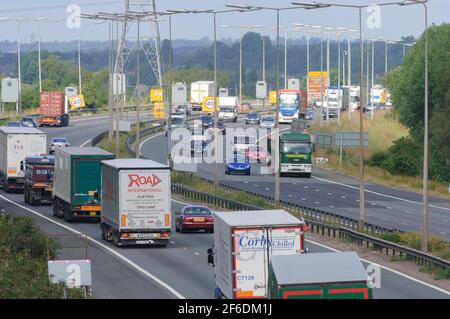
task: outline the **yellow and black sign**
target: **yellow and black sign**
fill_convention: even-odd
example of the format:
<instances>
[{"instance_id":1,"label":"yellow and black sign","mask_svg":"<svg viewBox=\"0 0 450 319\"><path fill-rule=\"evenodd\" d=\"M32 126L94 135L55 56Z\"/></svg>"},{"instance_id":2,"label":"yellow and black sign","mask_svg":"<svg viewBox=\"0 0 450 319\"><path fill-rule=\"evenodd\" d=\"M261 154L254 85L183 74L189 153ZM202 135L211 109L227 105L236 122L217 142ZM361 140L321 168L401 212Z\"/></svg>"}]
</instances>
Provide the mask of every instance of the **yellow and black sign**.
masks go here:
<instances>
[{"instance_id":1,"label":"yellow and black sign","mask_svg":"<svg viewBox=\"0 0 450 319\"><path fill-rule=\"evenodd\" d=\"M155 120L156 119L161 120L165 118L165 107L163 102L155 102L153 103L154 107L154 112L153 116Z\"/></svg>"},{"instance_id":2,"label":"yellow and black sign","mask_svg":"<svg viewBox=\"0 0 450 319\"><path fill-rule=\"evenodd\" d=\"M85 103L83 95L76 95L78 96L73 96L68 98L69 102L70 108L72 110L78 109L84 107L85 107Z\"/></svg>"},{"instance_id":3,"label":"yellow and black sign","mask_svg":"<svg viewBox=\"0 0 450 319\"><path fill-rule=\"evenodd\" d=\"M150 102L154 103L155 102L163 102L163 90L161 89L151 89L150 92Z\"/></svg>"},{"instance_id":4,"label":"yellow and black sign","mask_svg":"<svg viewBox=\"0 0 450 319\"><path fill-rule=\"evenodd\" d=\"M214 112L214 108L216 107L215 97L204 97L203 100L202 108L202 112L209 113L210 113Z\"/></svg>"}]
</instances>

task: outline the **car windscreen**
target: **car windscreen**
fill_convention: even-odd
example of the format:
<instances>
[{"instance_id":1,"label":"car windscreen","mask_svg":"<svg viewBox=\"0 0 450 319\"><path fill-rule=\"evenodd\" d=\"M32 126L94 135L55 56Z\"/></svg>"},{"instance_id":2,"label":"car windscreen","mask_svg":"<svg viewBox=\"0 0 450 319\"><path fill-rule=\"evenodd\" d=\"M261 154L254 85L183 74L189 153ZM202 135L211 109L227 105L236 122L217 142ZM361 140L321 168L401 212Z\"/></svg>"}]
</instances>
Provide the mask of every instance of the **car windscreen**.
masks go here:
<instances>
[{"instance_id":1,"label":"car windscreen","mask_svg":"<svg viewBox=\"0 0 450 319\"><path fill-rule=\"evenodd\" d=\"M311 148L310 144L301 143L283 142L282 145L282 151L286 153L303 154L309 153L311 152Z\"/></svg>"},{"instance_id":2,"label":"car windscreen","mask_svg":"<svg viewBox=\"0 0 450 319\"><path fill-rule=\"evenodd\" d=\"M250 113L246 116L249 118L258 118L259 116L259 114L257 113Z\"/></svg>"},{"instance_id":3,"label":"car windscreen","mask_svg":"<svg viewBox=\"0 0 450 319\"><path fill-rule=\"evenodd\" d=\"M184 122L184 118L174 117L172 117L171 120L172 124L183 124Z\"/></svg>"},{"instance_id":4,"label":"car windscreen","mask_svg":"<svg viewBox=\"0 0 450 319\"><path fill-rule=\"evenodd\" d=\"M275 119L272 117L264 117L262 120L262 121L267 122L275 122Z\"/></svg>"},{"instance_id":5,"label":"car windscreen","mask_svg":"<svg viewBox=\"0 0 450 319\"><path fill-rule=\"evenodd\" d=\"M211 215L211 211L207 208L203 207L189 207L184 210L184 214L187 215Z\"/></svg>"},{"instance_id":6,"label":"car windscreen","mask_svg":"<svg viewBox=\"0 0 450 319\"><path fill-rule=\"evenodd\" d=\"M67 143L67 140L62 138L56 138L52 140L52 143Z\"/></svg>"}]
</instances>

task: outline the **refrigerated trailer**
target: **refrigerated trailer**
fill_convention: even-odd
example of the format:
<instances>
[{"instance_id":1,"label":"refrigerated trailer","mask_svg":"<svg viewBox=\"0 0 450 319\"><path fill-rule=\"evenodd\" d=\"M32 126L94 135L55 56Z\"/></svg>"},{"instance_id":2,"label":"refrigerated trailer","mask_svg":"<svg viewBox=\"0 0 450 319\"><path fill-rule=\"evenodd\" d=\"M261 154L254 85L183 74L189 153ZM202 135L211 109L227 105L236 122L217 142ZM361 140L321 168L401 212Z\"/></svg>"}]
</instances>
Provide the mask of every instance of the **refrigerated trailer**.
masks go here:
<instances>
[{"instance_id":1,"label":"refrigerated trailer","mask_svg":"<svg viewBox=\"0 0 450 319\"><path fill-rule=\"evenodd\" d=\"M271 260L269 270L269 278L268 287L270 299L371 299L373 294L372 289L369 284L369 276L355 252L333 252L329 253L315 253L299 255L281 256L274 256Z\"/></svg>"},{"instance_id":2,"label":"refrigerated trailer","mask_svg":"<svg viewBox=\"0 0 450 319\"><path fill-rule=\"evenodd\" d=\"M53 202L53 215L64 219L69 222L75 219L92 219L99 220L101 212L101 160L114 159L114 155L102 149L94 147L67 147L57 149L55 155L54 181Z\"/></svg>"},{"instance_id":3,"label":"refrigerated trailer","mask_svg":"<svg viewBox=\"0 0 450 319\"><path fill-rule=\"evenodd\" d=\"M103 207L100 225L103 239L113 242L116 246L131 245L151 245L166 246L169 240L171 229L171 192L170 169L164 165L150 160L134 159L116 159L102 162L102 201Z\"/></svg>"},{"instance_id":4,"label":"refrigerated trailer","mask_svg":"<svg viewBox=\"0 0 450 319\"><path fill-rule=\"evenodd\" d=\"M208 250L208 263L215 266L214 276L215 280L215 297L219 299L260 298L267 298L268 269L271 258L276 255L287 255L305 253L304 240L305 222L282 210L260 210L258 211L248 211L214 212L214 247Z\"/></svg>"},{"instance_id":5,"label":"refrigerated trailer","mask_svg":"<svg viewBox=\"0 0 450 319\"><path fill-rule=\"evenodd\" d=\"M6 192L13 190L23 190L25 173L21 168L26 157L31 156L39 156L47 154L47 142L45 133L35 128L11 127L0 127L0 184Z\"/></svg>"}]
</instances>

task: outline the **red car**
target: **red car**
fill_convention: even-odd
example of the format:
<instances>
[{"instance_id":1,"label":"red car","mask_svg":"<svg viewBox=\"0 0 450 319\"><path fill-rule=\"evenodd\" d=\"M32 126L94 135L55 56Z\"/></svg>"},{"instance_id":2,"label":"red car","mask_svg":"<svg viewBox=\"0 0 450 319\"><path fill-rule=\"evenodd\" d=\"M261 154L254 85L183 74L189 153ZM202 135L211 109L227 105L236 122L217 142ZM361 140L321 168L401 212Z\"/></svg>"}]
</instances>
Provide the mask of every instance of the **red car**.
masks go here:
<instances>
[{"instance_id":1,"label":"red car","mask_svg":"<svg viewBox=\"0 0 450 319\"><path fill-rule=\"evenodd\" d=\"M189 230L194 231L203 230L209 232L213 232L214 226L214 219L211 211L208 207L204 206L185 206L180 212L176 212L175 225L176 230L182 233Z\"/></svg>"},{"instance_id":2,"label":"red car","mask_svg":"<svg viewBox=\"0 0 450 319\"><path fill-rule=\"evenodd\" d=\"M258 163L264 163L269 164L270 162L270 156L266 150L261 146L257 145L250 145L245 151L245 156L252 162L256 161Z\"/></svg>"}]
</instances>

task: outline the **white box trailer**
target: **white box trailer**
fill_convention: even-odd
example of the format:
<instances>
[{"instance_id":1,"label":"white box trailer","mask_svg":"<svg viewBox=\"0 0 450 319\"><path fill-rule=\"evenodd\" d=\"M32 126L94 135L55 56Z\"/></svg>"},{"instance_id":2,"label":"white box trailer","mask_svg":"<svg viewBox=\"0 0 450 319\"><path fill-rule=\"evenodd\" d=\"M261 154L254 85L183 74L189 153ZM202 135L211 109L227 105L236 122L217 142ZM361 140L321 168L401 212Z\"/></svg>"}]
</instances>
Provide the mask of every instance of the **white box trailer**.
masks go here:
<instances>
[{"instance_id":1,"label":"white box trailer","mask_svg":"<svg viewBox=\"0 0 450 319\"><path fill-rule=\"evenodd\" d=\"M24 173L21 167L26 157L33 156L47 155L47 138L45 133L35 128L11 127L0 127L0 184L6 192L12 189L23 189Z\"/></svg>"},{"instance_id":2,"label":"white box trailer","mask_svg":"<svg viewBox=\"0 0 450 319\"><path fill-rule=\"evenodd\" d=\"M116 159L114 160L102 161L102 207L101 222L102 238L113 242L116 246L129 245L155 245L166 246L169 240L171 228L171 188L170 171L167 166L150 160L134 159Z\"/></svg>"},{"instance_id":3,"label":"white box trailer","mask_svg":"<svg viewBox=\"0 0 450 319\"><path fill-rule=\"evenodd\" d=\"M214 87L214 81L199 81L191 83L191 87L190 102L192 106L192 110L197 111L201 111L202 109L203 99L204 97L215 96Z\"/></svg>"},{"instance_id":4,"label":"white box trailer","mask_svg":"<svg viewBox=\"0 0 450 319\"><path fill-rule=\"evenodd\" d=\"M211 256L214 255L215 279L215 296L220 299L225 298L229 299L248 298L267 298L268 266L272 256L279 255L301 254L305 251L304 244L304 222L283 210L262 210L258 211L214 212L214 248L208 252L208 259L211 263Z\"/></svg>"}]
</instances>

